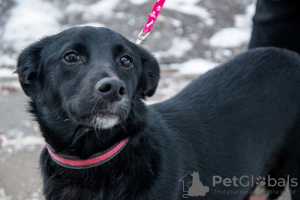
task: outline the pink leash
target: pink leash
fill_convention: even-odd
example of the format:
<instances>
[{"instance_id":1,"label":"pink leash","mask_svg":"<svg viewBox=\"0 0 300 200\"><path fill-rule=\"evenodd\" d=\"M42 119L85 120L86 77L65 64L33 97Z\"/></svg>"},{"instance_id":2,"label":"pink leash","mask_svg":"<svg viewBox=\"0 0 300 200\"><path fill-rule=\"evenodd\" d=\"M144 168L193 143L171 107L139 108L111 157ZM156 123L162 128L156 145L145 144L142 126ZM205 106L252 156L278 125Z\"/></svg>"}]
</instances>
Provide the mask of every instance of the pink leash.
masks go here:
<instances>
[{"instance_id":1,"label":"pink leash","mask_svg":"<svg viewBox=\"0 0 300 200\"><path fill-rule=\"evenodd\" d=\"M155 3L153 8L150 14L149 15L147 22L145 26L138 36L138 40L136 42L137 45L142 46L147 36L149 35L152 28L159 14L162 9L165 2L165 0L156 0L156 3Z\"/></svg>"}]
</instances>

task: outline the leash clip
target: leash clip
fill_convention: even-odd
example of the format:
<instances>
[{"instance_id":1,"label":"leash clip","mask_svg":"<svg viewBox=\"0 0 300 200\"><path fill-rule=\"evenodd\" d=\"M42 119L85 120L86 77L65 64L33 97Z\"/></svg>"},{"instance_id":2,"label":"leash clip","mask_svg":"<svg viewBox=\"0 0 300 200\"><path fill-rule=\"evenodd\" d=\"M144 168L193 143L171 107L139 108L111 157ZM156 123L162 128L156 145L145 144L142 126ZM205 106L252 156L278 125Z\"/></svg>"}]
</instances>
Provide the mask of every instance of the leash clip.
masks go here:
<instances>
[{"instance_id":1,"label":"leash clip","mask_svg":"<svg viewBox=\"0 0 300 200\"><path fill-rule=\"evenodd\" d=\"M139 33L137 41L134 43L140 46L142 46L145 41L146 38L150 33L151 32L145 33L143 30Z\"/></svg>"},{"instance_id":2,"label":"leash clip","mask_svg":"<svg viewBox=\"0 0 300 200\"><path fill-rule=\"evenodd\" d=\"M149 15L147 22L145 26L138 36L138 38L136 42L134 43L140 46L142 46L146 38L149 34L159 14L162 9L163 6L165 2L165 0L156 0L156 2L153 7L152 11Z\"/></svg>"}]
</instances>

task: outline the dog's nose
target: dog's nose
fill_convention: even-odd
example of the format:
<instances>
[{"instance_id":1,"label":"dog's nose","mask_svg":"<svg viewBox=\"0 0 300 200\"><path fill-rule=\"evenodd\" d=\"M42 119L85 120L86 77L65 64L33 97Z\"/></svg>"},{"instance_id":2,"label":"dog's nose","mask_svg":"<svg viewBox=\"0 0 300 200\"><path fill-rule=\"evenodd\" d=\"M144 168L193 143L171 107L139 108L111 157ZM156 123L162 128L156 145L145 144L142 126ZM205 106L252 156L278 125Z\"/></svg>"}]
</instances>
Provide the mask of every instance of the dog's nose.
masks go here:
<instances>
[{"instance_id":1,"label":"dog's nose","mask_svg":"<svg viewBox=\"0 0 300 200\"><path fill-rule=\"evenodd\" d=\"M126 89L125 85L122 81L115 78L104 78L102 79L96 83L95 89L105 98L109 101L112 102L116 101L120 101L126 93Z\"/></svg>"}]
</instances>

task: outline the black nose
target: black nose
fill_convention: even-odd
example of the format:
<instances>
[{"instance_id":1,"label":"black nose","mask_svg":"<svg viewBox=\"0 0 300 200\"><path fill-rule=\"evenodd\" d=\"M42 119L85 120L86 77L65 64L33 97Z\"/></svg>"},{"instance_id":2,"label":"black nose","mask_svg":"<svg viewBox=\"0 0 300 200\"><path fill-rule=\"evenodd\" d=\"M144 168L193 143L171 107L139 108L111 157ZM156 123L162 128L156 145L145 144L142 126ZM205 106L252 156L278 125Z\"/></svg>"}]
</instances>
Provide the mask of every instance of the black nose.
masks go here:
<instances>
[{"instance_id":1,"label":"black nose","mask_svg":"<svg viewBox=\"0 0 300 200\"><path fill-rule=\"evenodd\" d=\"M98 93L99 91L101 95L110 102L119 101L123 98L126 93L126 88L124 82L115 78L104 78L102 79L96 83L95 88Z\"/></svg>"}]
</instances>

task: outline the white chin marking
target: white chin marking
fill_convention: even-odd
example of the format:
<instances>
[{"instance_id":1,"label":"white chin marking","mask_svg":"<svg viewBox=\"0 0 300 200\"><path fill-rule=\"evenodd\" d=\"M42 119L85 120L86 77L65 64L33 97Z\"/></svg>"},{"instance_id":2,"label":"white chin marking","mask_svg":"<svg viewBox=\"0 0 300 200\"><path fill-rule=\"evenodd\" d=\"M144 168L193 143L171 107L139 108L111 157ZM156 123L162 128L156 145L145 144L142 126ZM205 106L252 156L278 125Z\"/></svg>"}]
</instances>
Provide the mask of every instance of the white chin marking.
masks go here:
<instances>
[{"instance_id":1,"label":"white chin marking","mask_svg":"<svg viewBox=\"0 0 300 200\"><path fill-rule=\"evenodd\" d=\"M94 128L95 127L99 129L107 129L112 127L116 125L119 121L119 117L117 116L113 116L109 117L95 117L93 121Z\"/></svg>"}]
</instances>

